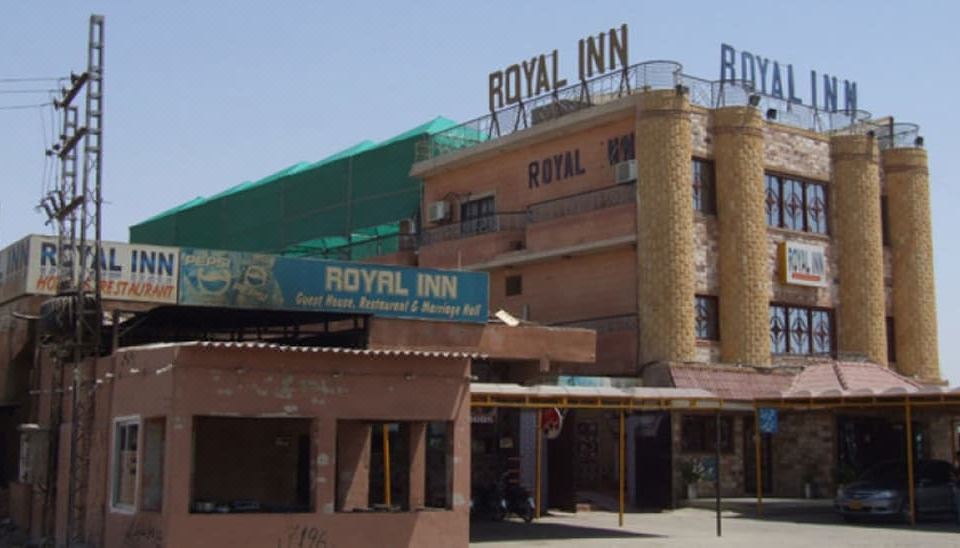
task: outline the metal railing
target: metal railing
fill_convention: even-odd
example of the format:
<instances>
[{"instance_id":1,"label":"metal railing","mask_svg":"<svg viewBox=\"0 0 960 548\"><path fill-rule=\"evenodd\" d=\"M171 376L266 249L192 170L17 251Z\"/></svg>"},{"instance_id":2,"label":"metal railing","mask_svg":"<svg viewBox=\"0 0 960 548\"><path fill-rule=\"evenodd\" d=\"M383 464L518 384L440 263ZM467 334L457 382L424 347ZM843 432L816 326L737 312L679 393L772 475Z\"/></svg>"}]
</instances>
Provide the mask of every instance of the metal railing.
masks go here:
<instances>
[{"instance_id":1,"label":"metal railing","mask_svg":"<svg viewBox=\"0 0 960 548\"><path fill-rule=\"evenodd\" d=\"M922 139L918 139L919 128L913 124L898 123L885 130L883 122L873 123L870 113L862 110L827 111L761 92L747 81L712 81L684 74L680 64L672 61L647 61L557 90L552 93L521 102L432 135L424 136L416 145L416 161L423 161L494 140L568 114L613 101L641 91L680 87L688 92L691 104L713 109L725 106L754 105L771 121L817 132L832 133L873 130L878 137L880 147L922 146Z\"/></svg>"},{"instance_id":2,"label":"metal railing","mask_svg":"<svg viewBox=\"0 0 960 548\"><path fill-rule=\"evenodd\" d=\"M636 314L627 314L625 315L620 315L561 322L552 323L551 326L582 328L594 330L599 334L625 330L636 331L638 327L638 320Z\"/></svg>"},{"instance_id":3,"label":"metal railing","mask_svg":"<svg viewBox=\"0 0 960 548\"><path fill-rule=\"evenodd\" d=\"M417 144L416 160L421 161L473 146L523 130L577 111L613 101L641 90L673 88L678 82L682 65L671 61L648 61L556 90L550 94L537 97L491 113L438 133L426 136Z\"/></svg>"},{"instance_id":4,"label":"metal railing","mask_svg":"<svg viewBox=\"0 0 960 548\"><path fill-rule=\"evenodd\" d=\"M471 237L489 233L513 230L523 230L527 223L527 212L504 212L461 221L427 229L421 233L419 240L421 246L429 245L441 242Z\"/></svg>"},{"instance_id":5,"label":"metal railing","mask_svg":"<svg viewBox=\"0 0 960 548\"><path fill-rule=\"evenodd\" d=\"M355 241L339 246L323 249L303 247L291 249L284 253L289 256L318 258L340 260L362 260L367 258L385 255L402 251L413 251L417 249L417 234L394 234L367 239Z\"/></svg>"},{"instance_id":6,"label":"metal railing","mask_svg":"<svg viewBox=\"0 0 960 548\"><path fill-rule=\"evenodd\" d=\"M530 223L542 222L567 216L590 212L629 203L636 203L636 183L621 184L532 204L528 208L528 219Z\"/></svg>"}]
</instances>

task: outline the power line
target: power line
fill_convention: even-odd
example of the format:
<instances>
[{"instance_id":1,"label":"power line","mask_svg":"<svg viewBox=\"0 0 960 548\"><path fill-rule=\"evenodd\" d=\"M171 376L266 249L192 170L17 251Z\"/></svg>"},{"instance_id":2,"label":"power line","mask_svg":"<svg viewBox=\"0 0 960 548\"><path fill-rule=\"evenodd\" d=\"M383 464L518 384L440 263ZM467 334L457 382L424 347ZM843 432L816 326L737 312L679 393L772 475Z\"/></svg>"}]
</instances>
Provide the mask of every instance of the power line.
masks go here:
<instances>
[{"instance_id":1,"label":"power line","mask_svg":"<svg viewBox=\"0 0 960 548\"><path fill-rule=\"evenodd\" d=\"M56 89L20 89L16 90L0 90L0 95L9 94L18 94L37 93L56 92Z\"/></svg>"},{"instance_id":2,"label":"power line","mask_svg":"<svg viewBox=\"0 0 960 548\"><path fill-rule=\"evenodd\" d=\"M0 83L27 82L61 81L65 78L49 77L27 77L25 78L0 78Z\"/></svg>"},{"instance_id":3,"label":"power line","mask_svg":"<svg viewBox=\"0 0 960 548\"><path fill-rule=\"evenodd\" d=\"M0 106L0 111L11 110L18 110L44 107L52 104L50 101L45 103L18 105Z\"/></svg>"}]
</instances>

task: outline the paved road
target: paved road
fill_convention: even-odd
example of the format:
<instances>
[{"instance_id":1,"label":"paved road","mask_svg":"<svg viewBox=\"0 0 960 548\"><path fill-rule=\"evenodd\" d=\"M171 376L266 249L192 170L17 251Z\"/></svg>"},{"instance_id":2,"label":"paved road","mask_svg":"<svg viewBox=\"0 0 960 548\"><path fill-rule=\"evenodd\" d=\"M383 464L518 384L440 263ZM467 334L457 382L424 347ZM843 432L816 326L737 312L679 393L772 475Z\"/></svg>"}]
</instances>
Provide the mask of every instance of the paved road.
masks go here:
<instances>
[{"instance_id":1,"label":"paved road","mask_svg":"<svg viewBox=\"0 0 960 548\"><path fill-rule=\"evenodd\" d=\"M624 529L618 528L618 514L610 512L583 512L576 514L554 512L537 522L526 524L514 518L501 523L475 522L471 524L471 546L482 548L522 546L594 547L638 546L642 547L715 546L719 547L772 546L779 548L823 548L836 546L871 547L960 547L960 526L951 521L936 521L922 522L915 528L897 524L847 524L832 514L828 505L803 508L794 506L768 507L764 519L757 519L749 505L729 505L722 515L722 537L716 537L715 513L707 508L686 508L658 513L626 513Z\"/></svg>"}]
</instances>

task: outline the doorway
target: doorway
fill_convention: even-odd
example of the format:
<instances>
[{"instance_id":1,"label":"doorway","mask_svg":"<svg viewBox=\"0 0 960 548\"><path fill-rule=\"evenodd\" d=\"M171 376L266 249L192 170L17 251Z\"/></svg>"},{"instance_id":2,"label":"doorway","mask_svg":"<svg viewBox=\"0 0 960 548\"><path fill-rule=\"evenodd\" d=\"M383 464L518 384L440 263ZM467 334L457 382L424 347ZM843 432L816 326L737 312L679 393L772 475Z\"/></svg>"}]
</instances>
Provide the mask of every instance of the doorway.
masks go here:
<instances>
[{"instance_id":1,"label":"doorway","mask_svg":"<svg viewBox=\"0 0 960 548\"><path fill-rule=\"evenodd\" d=\"M657 510L672 507L672 441L671 416L669 412L639 413L639 425L634 429L635 479L636 504L640 509Z\"/></svg>"}]
</instances>

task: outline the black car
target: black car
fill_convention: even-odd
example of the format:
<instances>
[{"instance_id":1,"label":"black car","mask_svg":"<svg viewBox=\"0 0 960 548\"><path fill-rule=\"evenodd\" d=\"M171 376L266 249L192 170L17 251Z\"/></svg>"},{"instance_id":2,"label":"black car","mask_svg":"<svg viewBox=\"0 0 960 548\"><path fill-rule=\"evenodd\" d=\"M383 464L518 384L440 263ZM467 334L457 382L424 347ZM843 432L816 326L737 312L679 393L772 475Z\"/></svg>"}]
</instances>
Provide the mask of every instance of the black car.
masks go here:
<instances>
[{"instance_id":1,"label":"black car","mask_svg":"<svg viewBox=\"0 0 960 548\"><path fill-rule=\"evenodd\" d=\"M910 511L907 484L907 465L905 461L886 461L867 469L855 482L842 486L838 491L834 506L844 519L850 521L863 517L892 517L909 520ZM916 509L918 515L948 514L957 517L957 499L956 478L951 463L939 460L922 460L915 464L914 476Z\"/></svg>"}]
</instances>

